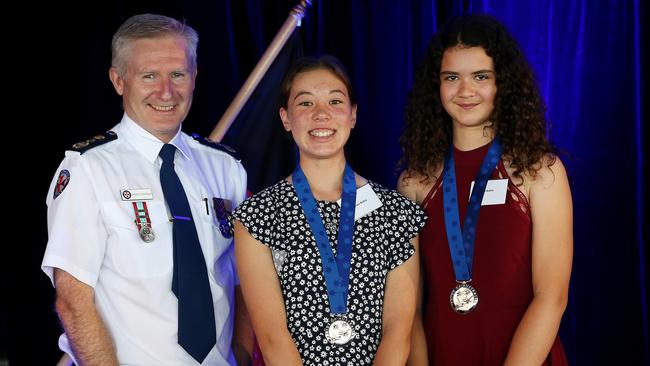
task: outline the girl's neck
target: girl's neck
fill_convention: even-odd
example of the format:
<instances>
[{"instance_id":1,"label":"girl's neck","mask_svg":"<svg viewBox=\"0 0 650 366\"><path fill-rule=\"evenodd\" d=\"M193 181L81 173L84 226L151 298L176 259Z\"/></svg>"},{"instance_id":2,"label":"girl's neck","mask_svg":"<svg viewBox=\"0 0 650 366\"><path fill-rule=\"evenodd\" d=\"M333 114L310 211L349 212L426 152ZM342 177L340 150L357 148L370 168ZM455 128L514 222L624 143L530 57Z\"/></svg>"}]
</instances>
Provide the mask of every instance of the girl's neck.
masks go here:
<instances>
[{"instance_id":1,"label":"girl's neck","mask_svg":"<svg viewBox=\"0 0 650 366\"><path fill-rule=\"evenodd\" d=\"M453 144L458 150L465 151L473 150L489 143L493 140L495 135L492 127L487 127L485 124L477 126L464 126L462 127L454 126L453 131Z\"/></svg>"},{"instance_id":2,"label":"girl's neck","mask_svg":"<svg viewBox=\"0 0 650 366\"><path fill-rule=\"evenodd\" d=\"M342 191L342 183L344 171L346 164L345 157L334 159L324 159L320 160L312 159L300 159L300 166L308 181L312 192L316 200L336 201L341 197Z\"/></svg>"}]
</instances>

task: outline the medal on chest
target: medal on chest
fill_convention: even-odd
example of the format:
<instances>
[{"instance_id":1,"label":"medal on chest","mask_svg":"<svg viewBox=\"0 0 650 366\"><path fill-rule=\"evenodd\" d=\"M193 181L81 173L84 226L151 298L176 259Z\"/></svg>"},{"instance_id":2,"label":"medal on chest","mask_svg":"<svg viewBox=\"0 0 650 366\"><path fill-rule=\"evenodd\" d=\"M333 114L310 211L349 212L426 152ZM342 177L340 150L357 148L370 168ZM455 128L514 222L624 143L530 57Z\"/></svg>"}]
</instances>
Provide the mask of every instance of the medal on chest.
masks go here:
<instances>
[{"instance_id":1,"label":"medal on chest","mask_svg":"<svg viewBox=\"0 0 650 366\"><path fill-rule=\"evenodd\" d=\"M356 336L353 323L347 316L346 318L352 242L354 227L356 192L355 175L351 168L346 164L343 179L343 189L341 203L340 218L338 228L338 245L336 257L334 254L321 217L307 179L298 164L292 176L292 181L302 209L316 242L320 254L330 307L331 321L325 332L325 337L331 344L340 345L346 344Z\"/></svg>"},{"instance_id":2,"label":"medal on chest","mask_svg":"<svg viewBox=\"0 0 650 366\"><path fill-rule=\"evenodd\" d=\"M338 318L333 318L327 330L326 334L326 338L330 343L338 345L343 345L347 343L356 336L352 322L343 317Z\"/></svg>"},{"instance_id":3,"label":"medal on chest","mask_svg":"<svg viewBox=\"0 0 650 366\"><path fill-rule=\"evenodd\" d=\"M132 201L135 215L135 222L137 226L140 237L145 243L150 243L154 241L155 237L150 218L146 202L142 201Z\"/></svg>"},{"instance_id":4,"label":"medal on chest","mask_svg":"<svg viewBox=\"0 0 650 366\"><path fill-rule=\"evenodd\" d=\"M477 306L478 302L478 294L475 288L467 282L461 282L451 291L450 298L450 302L452 309L456 312L460 314L465 314L473 310Z\"/></svg>"},{"instance_id":5,"label":"medal on chest","mask_svg":"<svg viewBox=\"0 0 650 366\"><path fill-rule=\"evenodd\" d=\"M454 147L450 147L445 160L443 175L443 201L444 207L443 211L447 238L456 281L458 285L453 288L450 295L450 304L455 313L466 314L477 308L479 298L476 288L469 284L472 278L472 268L478 215L486 188L488 179L495 168L501 156L502 148L498 136L493 141L482 163L471 194L463 226L461 231L460 223L456 177L453 153Z\"/></svg>"}]
</instances>

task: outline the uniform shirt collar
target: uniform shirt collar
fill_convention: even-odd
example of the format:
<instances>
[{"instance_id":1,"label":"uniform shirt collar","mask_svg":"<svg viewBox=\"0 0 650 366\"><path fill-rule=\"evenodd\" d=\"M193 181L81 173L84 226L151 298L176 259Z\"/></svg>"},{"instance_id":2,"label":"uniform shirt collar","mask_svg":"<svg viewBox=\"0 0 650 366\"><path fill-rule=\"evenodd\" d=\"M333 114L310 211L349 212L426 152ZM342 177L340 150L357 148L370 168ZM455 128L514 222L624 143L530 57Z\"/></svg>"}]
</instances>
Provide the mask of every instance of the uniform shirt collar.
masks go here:
<instances>
[{"instance_id":1,"label":"uniform shirt collar","mask_svg":"<svg viewBox=\"0 0 650 366\"><path fill-rule=\"evenodd\" d=\"M146 158L150 163L154 164L164 143L159 139L147 131L135 122L125 113L120 123L121 127L122 133L117 136L121 138L122 136L132 144L134 148ZM173 145L181 152L180 156L183 156L184 159L190 160L190 150L182 136L181 128L175 136L168 142Z\"/></svg>"}]
</instances>

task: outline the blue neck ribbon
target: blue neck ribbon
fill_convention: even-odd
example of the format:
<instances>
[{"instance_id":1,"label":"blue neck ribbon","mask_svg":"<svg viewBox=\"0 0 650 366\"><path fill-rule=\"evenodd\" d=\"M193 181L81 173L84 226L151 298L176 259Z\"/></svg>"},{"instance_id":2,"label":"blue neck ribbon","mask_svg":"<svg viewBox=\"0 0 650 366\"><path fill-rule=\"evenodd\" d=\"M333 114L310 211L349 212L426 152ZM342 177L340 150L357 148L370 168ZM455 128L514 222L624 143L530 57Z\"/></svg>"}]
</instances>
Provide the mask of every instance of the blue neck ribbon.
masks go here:
<instances>
[{"instance_id":1,"label":"blue neck ribbon","mask_svg":"<svg viewBox=\"0 0 650 366\"><path fill-rule=\"evenodd\" d=\"M350 166L346 164L343 177L343 187L338 234L338 244L337 255L335 256L308 181L299 164L293 173L292 178L294 187L320 253L323 271L330 304L330 313L335 314L345 314L347 310L348 289L351 257L352 241L354 229L354 217L356 198L356 190L355 175Z\"/></svg>"},{"instance_id":2,"label":"blue neck ribbon","mask_svg":"<svg viewBox=\"0 0 650 366\"><path fill-rule=\"evenodd\" d=\"M457 281L462 282L471 280L475 236L478 216L488 180L501 157L502 147L497 136L493 141L483 161L474 185L461 231L459 214L457 188L454 158L453 154L454 150L453 144L449 149L445 162L443 174L443 196L445 227L455 275Z\"/></svg>"}]
</instances>

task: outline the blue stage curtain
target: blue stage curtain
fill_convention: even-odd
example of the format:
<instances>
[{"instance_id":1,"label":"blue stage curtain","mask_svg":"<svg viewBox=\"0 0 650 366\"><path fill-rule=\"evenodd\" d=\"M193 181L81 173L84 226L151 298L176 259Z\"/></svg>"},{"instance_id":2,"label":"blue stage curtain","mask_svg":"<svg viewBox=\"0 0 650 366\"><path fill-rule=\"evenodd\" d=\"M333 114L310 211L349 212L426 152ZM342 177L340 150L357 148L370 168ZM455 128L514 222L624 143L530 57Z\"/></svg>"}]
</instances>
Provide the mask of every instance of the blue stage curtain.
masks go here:
<instances>
[{"instance_id":1,"label":"blue stage curtain","mask_svg":"<svg viewBox=\"0 0 650 366\"><path fill-rule=\"evenodd\" d=\"M529 0L315 0L300 31L305 54L329 53L338 56L349 67L359 99L358 121L348 148L354 169L369 178L392 188L396 181L395 167L401 153L397 140L403 128L403 108L416 68L434 31L447 19L460 13L483 12L501 19L519 40L536 72L547 105L551 139L560 148L571 177L575 211L575 253L569 303L561 328L561 337L572 365L650 364L647 309L648 257L646 220L648 164L647 123L647 37L647 3L639 0ZM52 3L24 12L23 20L40 31L22 34L29 58L18 52L11 53L18 58L38 60L39 67L19 69L37 80L26 85L39 89L23 96L34 99L36 117L28 114L26 122L40 129L38 151L46 151L27 180L29 195L21 206L30 211L17 217L27 218L25 232L41 231L30 239L30 245L12 245L16 266L8 285L12 300L2 304L8 330L3 330L0 354L8 353L10 364L52 364L59 354L55 345L59 331L52 307L52 287L38 268L47 241L44 197L66 146L112 127L121 117L120 101L109 82L107 72L110 62L110 38L121 22L134 13L155 12L185 19L200 32L198 79L193 107L183 128L207 136L284 21L296 0L223 0L210 2L195 0L116 0L94 2L92 6ZM229 141L246 156L269 154L259 148L266 137L252 128L239 127ZM279 176L281 172L256 172L267 182L252 182L256 188ZM44 43L56 44L56 52L45 51ZM25 344L39 352L18 352ZM289 161L294 156L279 154Z\"/></svg>"},{"instance_id":2,"label":"blue stage curtain","mask_svg":"<svg viewBox=\"0 0 650 366\"><path fill-rule=\"evenodd\" d=\"M518 39L535 70L542 93L547 103L551 138L560 150L571 178L575 212L575 252L569 304L562 323L561 336L571 363L577 365L649 364L647 285L646 211L647 205L647 140L644 133L648 119L646 106L641 102L647 99L647 59L643 58L647 45L642 22L647 9L637 1L546 0L542 1L487 0L449 1L323 1L312 23L317 42L307 45L307 51L338 53L350 65L355 83L359 89L359 120L352 139L352 159L362 173L389 185L395 184L395 176L389 168L401 155L396 140L402 128L403 106L414 72L426 44L439 24L454 15L465 13L487 13L503 21ZM340 21L350 18L350 23Z\"/></svg>"}]
</instances>

